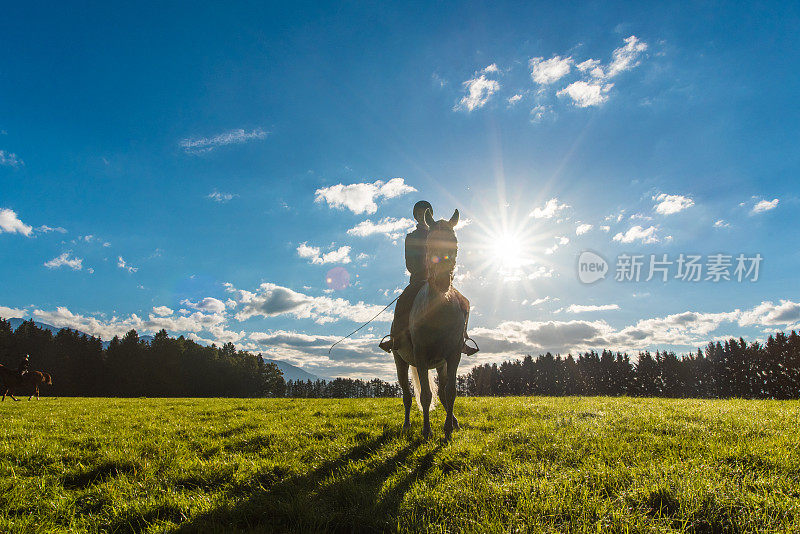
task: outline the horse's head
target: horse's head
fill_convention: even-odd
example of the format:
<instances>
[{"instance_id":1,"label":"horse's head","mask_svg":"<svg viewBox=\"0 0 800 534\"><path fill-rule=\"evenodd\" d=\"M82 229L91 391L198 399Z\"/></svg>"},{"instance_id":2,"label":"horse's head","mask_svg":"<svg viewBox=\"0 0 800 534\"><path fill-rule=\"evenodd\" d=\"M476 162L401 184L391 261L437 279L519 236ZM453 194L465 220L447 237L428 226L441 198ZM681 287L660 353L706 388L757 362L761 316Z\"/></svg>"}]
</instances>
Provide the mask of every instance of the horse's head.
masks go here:
<instances>
[{"instance_id":1,"label":"horse's head","mask_svg":"<svg viewBox=\"0 0 800 534\"><path fill-rule=\"evenodd\" d=\"M430 210L425 210L424 221L429 230L426 242L426 263L429 283L436 289L444 292L451 284L455 267L458 245L454 229L459 219L459 213L456 208L452 217L448 220L435 221Z\"/></svg>"}]
</instances>

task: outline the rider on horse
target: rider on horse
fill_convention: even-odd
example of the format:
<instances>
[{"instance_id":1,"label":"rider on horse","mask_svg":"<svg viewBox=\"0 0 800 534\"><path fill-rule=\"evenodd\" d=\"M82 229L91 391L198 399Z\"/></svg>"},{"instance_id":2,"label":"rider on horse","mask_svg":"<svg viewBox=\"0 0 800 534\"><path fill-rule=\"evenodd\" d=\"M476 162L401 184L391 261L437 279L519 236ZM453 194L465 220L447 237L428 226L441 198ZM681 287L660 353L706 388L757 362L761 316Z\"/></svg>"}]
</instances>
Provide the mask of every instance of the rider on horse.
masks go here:
<instances>
[{"instance_id":1,"label":"rider on horse","mask_svg":"<svg viewBox=\"0 0 800 534\"><path fill-rule=\"evenodd\" d=\"M416 295L427 280L426 258L425 245L429 230L424 220L425 212L430 209L432 216L433 212L431 204L424 200L416 203L413 208L413 216L417 223L416 228L405 237L405 253L406 267L410 275L410 283L403 291L397 301L394 318L391 328L391 334L387 336L380 342L379 347L389 353L394 346L394 340L398 339L409 326L409 317ZM469 355L475 354L478 350L465 344L462 349L462 353Z\"/></svg>"},{"instance_id":2,"label":"rider on horse","mask_svg":"<svg viewBox=\"0 0 800 534\"><path fill-rule=\"evenodd\" d=\"M29 354L25 354L18 367L17 371L20 377L23 377L29 370Z\"/></svg>"}]
</instances>

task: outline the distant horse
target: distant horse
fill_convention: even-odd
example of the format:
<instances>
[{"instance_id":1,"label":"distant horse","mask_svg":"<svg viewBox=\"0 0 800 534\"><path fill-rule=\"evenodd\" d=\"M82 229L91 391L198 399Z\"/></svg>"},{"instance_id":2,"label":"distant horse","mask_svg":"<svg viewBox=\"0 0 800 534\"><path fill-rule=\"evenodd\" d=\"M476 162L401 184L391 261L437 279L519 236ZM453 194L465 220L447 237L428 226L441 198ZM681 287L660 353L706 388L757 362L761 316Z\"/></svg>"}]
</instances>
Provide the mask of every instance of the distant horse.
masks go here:
<instances>
[{"instance_id":1,"label":"distant horse","mask_svg":"<svg viewBox=\"0 0 800 534\"><path fill-rule=\"evenodd\" d=\"M438 397L447 412L444 427L445 439L449 440L454 429L459 429L459 423L453 412L456 390L457 371L465 338L469 311L469 301L452 286L457 250L457 241L454 230L459 218L458 209L449 220L433 221L432 213L429 209L423 217L429 231L425 246L426 252L427 281L416 295L409 317L409 333L395 343L394 356L405 409L404 429L410 427L410 412L412 401L408 383L408 369L412 366L412 377L417 402L423 413L423 436L427 438L431 434L429 416L434 393L438 393ZM430 372L431 368L437 370L439 382L438 389Z\"/></svg>"},{"instance_id":2,"label":"distant horse","mask_svg":"<svg viewBox=\"0 0 800 534\"><path fill-rule=\"evenodd\" d=\"M29 401L36 395L37 400L39 400L39 385L42 384L52 385L52 379L49 374L38 371L30 371L21 376L14 370L0 364L0 378L4 385L4 393L2 399L3 402L7 394L15 401L20 400L13 396L12 389L15 388L29 386L33 388L33 393L29 396Z\"/></svg>"}]
</instances>

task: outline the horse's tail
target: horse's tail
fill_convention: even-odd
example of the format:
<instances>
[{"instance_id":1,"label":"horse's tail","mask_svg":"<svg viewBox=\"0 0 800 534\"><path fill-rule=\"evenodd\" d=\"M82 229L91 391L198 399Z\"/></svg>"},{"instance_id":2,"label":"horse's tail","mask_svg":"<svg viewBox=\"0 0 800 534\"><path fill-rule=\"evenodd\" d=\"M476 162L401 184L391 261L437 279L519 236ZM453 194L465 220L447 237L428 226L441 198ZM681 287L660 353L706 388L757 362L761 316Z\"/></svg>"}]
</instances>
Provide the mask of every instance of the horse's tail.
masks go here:
<instances>
[{"instance_id":1,"label":"horse's tail","mask_svg":"<svg viewBox=\"0 0 800 534\"><path fill-rule=\"evenodd\" d=\"M420 397L421 388L420 387L420 379L417 367L411 366L412 381L416 400L419 410L422 411L422 405ZM430 406L430 410L435 409L437 397L438 397L438 389L432 373L426 369L425 371L426 377L429 383L432 394L432 398Z\"/></svg>"},{"instance_id":2,"label":"horse's tail","mask_svg":"<svg viewBox=\"0 0 800 534\"><path fill-rule=\"evenodd\" d=\"M43 373L45 381L46 384L51 385L52 385L52 380L51 375L47 373Z\"/></svg>"}]
</instances>

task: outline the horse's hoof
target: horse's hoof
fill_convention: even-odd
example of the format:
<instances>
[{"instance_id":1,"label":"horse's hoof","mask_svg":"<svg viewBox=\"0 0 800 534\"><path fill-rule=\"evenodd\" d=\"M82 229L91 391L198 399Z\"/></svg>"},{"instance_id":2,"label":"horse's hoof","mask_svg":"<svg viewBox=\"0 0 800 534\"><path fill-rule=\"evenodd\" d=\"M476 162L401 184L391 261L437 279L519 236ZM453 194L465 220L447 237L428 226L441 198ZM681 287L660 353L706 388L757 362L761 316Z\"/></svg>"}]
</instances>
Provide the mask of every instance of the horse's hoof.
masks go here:
<instances>
[{"instance_id":1,"label":"horse's hoof","mask_svg":"<svg viewBox=\"0 0 800 534\"><path fill-rule=\"evenodd\" d=\"M455 430L459 430L461 429L460 425L458 421L454 416L453 418L453 429Z\"/></svg>"},{"instance_id":2,"label":"horse's hoof","mask_svg":"<svg viewBox=\"0 0 800 534\"><path fill-rule=\"evenodd\" d=\"M432 433L430 429L423 429L422 436L423 438L427 440L428 439L431 437Z\"/></svg>"},{"instance_id":3,"label":"horse's hoof","mask_svg":"<svg viewBox=\"0 0 800 534\"><path fill-rule=\"evenodd\" d=\"M408 422L406 422L405 424L404 422L402 429L403 431L407 431L410 430L411 426L412 425Z\"/></svg>"}]
</instances>

